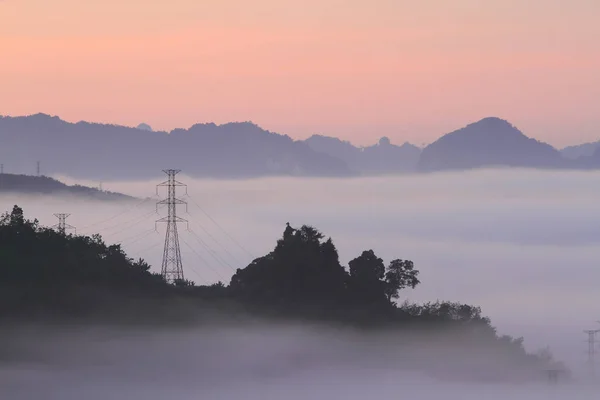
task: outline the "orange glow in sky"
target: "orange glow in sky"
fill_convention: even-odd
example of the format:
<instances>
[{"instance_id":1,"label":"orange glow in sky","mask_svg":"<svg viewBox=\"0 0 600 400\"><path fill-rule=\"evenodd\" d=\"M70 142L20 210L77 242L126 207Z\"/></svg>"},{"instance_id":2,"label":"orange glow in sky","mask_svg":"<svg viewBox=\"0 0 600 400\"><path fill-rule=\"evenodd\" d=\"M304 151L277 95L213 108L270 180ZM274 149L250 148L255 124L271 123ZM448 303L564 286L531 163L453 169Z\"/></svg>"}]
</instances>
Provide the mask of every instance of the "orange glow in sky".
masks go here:
<instances>
[{"instance_id":1,"label":"orange glow in sky","mask_svg":"<svg viewBox=\"0 0 600 400\"><path fill-rule=\"evenodd\" d=\"M253 121L265 128L302 139L316 133L338 136L358 144L374 143L380 136L388 136L395 142L428 143L447 132L489 115L505 118L529 135L558 146L600 139L600 23L600 0L371 0L253 0L85 0L0 0L0 115L20 115L45 112L73 122L83 120L131 125L145 122L157 129L185 128L197 122Z\"/></svg>"}]
</instances>

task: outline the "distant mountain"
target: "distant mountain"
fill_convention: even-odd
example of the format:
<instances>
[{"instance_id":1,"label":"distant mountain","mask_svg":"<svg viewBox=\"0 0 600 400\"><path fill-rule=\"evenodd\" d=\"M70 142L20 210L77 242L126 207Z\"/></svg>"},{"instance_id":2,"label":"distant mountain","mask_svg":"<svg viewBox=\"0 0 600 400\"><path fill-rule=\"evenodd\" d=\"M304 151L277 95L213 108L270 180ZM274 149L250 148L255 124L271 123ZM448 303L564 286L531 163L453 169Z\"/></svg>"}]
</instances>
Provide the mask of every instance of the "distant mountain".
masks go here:
<instances>
[{"instance_id":1,"label":"distant mountain","mask_svg":"<svg viewBox=\"0 0 600 400\"><path fill-rule=\"evenodd\" d=\"M386 137L381 138L378 144L366 147L357 147L346 141L343 141L337 138L319 135L314 135L304 141L314 150L342 160L353 170L363 175L373 175L395 173L414 172L418 163L421 151L420 148L409 143L399 146L391 144L390 140Z\"/></svg>"},{"instance_id":2,"label":"distant mountain","mask_svg":"<svg viewBox=\"0 0 600 400\"><path fill-rule=\"evenodd\" d=\"M9 174L0 174L0 194L11 193L34 194L48 194L57 195L66 194L90 199L110 201L127 201L136 200L136 198L119 193L104 191L94 188L78 185L67 185L55 179L44 176L36 176Z\"/></svg>"},{"instance_id":3,"label":"distant mountain","mask_svg":"<svg viewBox=\"0 0 600 400\"><path fill-rule=\"evenodd\" d=\"M562 156L568 159L575 160L581 157L589 157L593 155L600 146L600 141L597 142L587 143L579 145L571 146L563 148L560 152L561 152Z\"/></svg>"},{"instance_id":4,"label":"distant mountain","mask_svg":"<svg viewBox=\"0 0 600 400\"><path fill-rule=\"evenodd\" d=\"M495 117L489 117L481 120L444 136L424 149L420 159L418 169L422 171L456 170L498 166L544 168L556 168L567 167L568 165L557 150L547 144L528 137L516 128L506 121Z\"/></svg>"},{"instance_id":5,"label":"distant mountain","mask_svg":"<svg viewBox=\"0 0 600 400\"><path fill-rule=\"evenodd\" d=\"M560 152L547 144L528 137L505 120L493 117L487 118L450 133L423 149L408 143L397 146L384 137L377 144L366 147L358 147L334 137L315 135L304 141L295 141L288 136L267 131L250 122L229 123L218 125L213 123L197 124L187 129L176 129L170 132L155 131L147 124L131 127L83 122L71 123L43 114L21 117L0 117L0 160L6 172L34 174L39 160L42 173L48 175L61 175L94 180L121 180L154 179L162 175L162 169L179 169L192 177L227 178L247 178L271 176L339 177L376 175L424 171L456 170L499 166L514 167L600 169L600 154L595 153L598 144L587 144L564 149Z\"/></svg>"},{"instance_id":6,"label":"distant mountain","mask_svg":"<svg viewBox=\"0 0 600 400\"><path fill-rule=\"evenodd\" d=\"M142 123L137 126L137 129L148 131L153 131L152 127L149 125L145 123Z\"/></svg>"},{"instance_id":7,"label":"distant mountain","mask_svg":"<svg viewBox=\"0 0 600 400\"><path fill-rule=\"evenodd\" d=\"M582 145L584 149L579 149L580 155L575 159L569 159L575 165L577 169L590 170L595 170L600 169L600 146L593 148L593 143ZM576 153L569 153L566 157L574 157Z\"/></svg>"},{"instance_id":8,"label":"distant mountain","mask_svg":"<svg viewBox=\"0 0 600 400\"><path fill-rule=\"evenodd\" d=\"M198 177L239 178L275 175L318 176L348 176L352 174L347 165L341 160L313 150L306 143L294 141L290 137L266 131L251 123L197 124L188 129L177 129L169 133L121 126L81 122L73 124L44 114L22 117L0 117L0 159L6 171L24 173L35 173L36 162L40 160L43 173L48 175L63 174L78 178L103 180L152 178L162 175L161 170L169 168L180 169L189 175Z\"/></svg>"}]
</instances>

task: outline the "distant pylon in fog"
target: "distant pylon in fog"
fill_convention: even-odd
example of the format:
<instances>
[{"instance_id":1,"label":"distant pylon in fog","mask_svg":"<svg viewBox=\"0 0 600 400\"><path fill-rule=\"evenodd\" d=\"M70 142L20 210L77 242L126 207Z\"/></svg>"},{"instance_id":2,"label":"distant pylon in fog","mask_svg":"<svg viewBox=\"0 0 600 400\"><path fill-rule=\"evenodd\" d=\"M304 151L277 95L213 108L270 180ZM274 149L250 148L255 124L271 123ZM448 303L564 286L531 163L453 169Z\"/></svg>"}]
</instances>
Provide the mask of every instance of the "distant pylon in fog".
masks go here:
<instances>
[{"instance_id":1,"label":"distant pylon in fog","mask_svg":"<svg viewBox=\"0 0 600 400\"><path fill-rule=\"evenodd\" d=\"M163 222L167 223L167 227L165 237L161 274L164 280L169 283L175 283L179 281L183 281L184 277L177 225L180 222L189 222L177 216L177 204L185 204L187 208L187 202L176 197L176 186L187 186L174 178L181 171L171 169L162 171L168 175L168 180L163 182L157 186L157 195L158 193L158 187L162 186L167 187L167 198L161 201L157 202L157 210L159 205L167 205L168 215L155 222Z\"/></svg>"},{"instance_id":2,"label":"distant pylon in fog","mask_svg":"<svg viewBox=\"0 0 600 400\"><path fill-rule=\"evenodd\" d=\"M600 330L599 328L595 330L587 330L583 331L588 335L588 353L587 351L588 357L588 366L590 374L592 379L595 379L596 375L595 365L596 345L596 335Z\"/></svg>"},{"instance_id":3,"label":"distant pylon in fog","mask_svg":"<svg viewBox=\"0 0 600 400\"><path fill-rule=\"evenodd\" d=\"M76 234L76 229L75 227L71 225L66 223L66 219L70 216L70 214L62 213L58 213L53 215L58 218L59 222L52 227L52 228L57 229L60 233L65 234L67 229L68 230L73 230Z\"/></svg>"}]
</instances>

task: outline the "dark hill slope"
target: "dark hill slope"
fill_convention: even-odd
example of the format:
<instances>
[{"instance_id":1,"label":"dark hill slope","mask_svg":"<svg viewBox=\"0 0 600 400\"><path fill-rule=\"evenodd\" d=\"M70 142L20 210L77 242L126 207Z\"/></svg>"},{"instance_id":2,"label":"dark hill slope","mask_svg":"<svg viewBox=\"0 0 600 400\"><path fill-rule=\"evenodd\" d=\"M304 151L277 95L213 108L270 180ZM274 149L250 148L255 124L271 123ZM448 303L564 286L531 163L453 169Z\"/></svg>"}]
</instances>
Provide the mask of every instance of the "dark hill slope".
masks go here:
<instances>
[{"instance_id":1,"label":"dark hill slope","mask_svg":"<svg viewBox=\"0 0 600 400\"><path fill-rule=\"evenodd\" d=\"M89 199L113 201L125 201L136 200L135 198L119 193L104 191L89 187L78 185L67 185L59 181L49 177L41 176L33 176L9 174L0 174L0 194L7 193L38 194L65 195L72 195Z\"/></svg>"},{"instance_id":2,"label":"dark hill slope","mask_svg":"<svg viewBox=\"0 0 600 400\"><path fill-rule=\"evenodd\" d=\"M424 149L419 162L419 171L457 170L497 166L547 168L559 168L568 166L557 150L547 144L528 137L516 128L506 121L498 118L490 117L481 120L444 136Z\"/></svg>"}]
</instances>

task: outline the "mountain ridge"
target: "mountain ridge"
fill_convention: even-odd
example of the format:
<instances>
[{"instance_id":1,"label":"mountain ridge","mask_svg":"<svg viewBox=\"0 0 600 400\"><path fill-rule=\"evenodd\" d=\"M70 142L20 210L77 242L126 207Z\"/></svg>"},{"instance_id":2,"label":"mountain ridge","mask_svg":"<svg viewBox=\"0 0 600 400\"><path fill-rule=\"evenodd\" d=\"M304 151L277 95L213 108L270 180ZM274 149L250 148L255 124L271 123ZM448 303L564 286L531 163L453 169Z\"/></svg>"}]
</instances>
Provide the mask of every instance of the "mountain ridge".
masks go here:
<instances>
[{"instance_id":1,"label":"mountain ridge","mask_svg":"<svg viewBox=\"0 0 600 400\"><path fill-rule=\"evenodd\" d=\"M184 169L188 174L198 177L243 178L273 175L334 176L349 176L353 174L342 161L313 151L304 143L295 141L288 136L267 131L250 122L230 123L219 125L212 123L194 125L188 129L175 129L169 132L141 130L133 127L80 121L76 123L67 122L57 117L39 113L31 116L19 117L0 117L0 158L8 169L11 164L13 170L22 171L41 160L48 174L64 174L78 178L97 179L136 179L157 177L164 168Z\"/></svg>"},{"instance_id":2,"label":"mountain ridge","mask_svg":"<svg viewBox=\"0 0 600 400\"><path fill-rule=\"evenodd\" d=\"M470 169L495 166L538 168L600 169L600 157L588 149L588 154L575 158L539 140L529 137L507 121L496 117L487 117L444 135L423 149L408 142L399 145L394 144L385 136L371 146L355 146L351 142L334 137L316 134L304 140L295 140L287 135L269 131L249 121L218 124L212 122L195 124L187 128L177 128L170 131L155 131L148 125L143 123L135 127L83 121L69 122L48 114L39 113L27 116L0 116L0 160L6 169L15 172L31 172L36 162L41 161L45 174L56 175L62 174L78 178L105 180L128 180L156 178L164 168L182 169L192 177L240 179L269 176L344 177Z\"/></svg>"},{"instance_id":3,"label":"mountain ridge","mask_svg":"<svg viewBox=\"0 0 600 400\"><path fill-rule=\"evenodd\" d=\"M313 135L304 141L314 150L325 153L342 160L352 169L359 172L362 175L374 175L394 173L403 173L414 172L421 152L420 148L407 142L401 145L395 145L386 137L382 137L375 145L358 147L349 142L333 137L322 135Z\"/></svg>"},{"instance_id":4,"label":"mountain ridge","mask_svg":"<svg viewBox=\"0 0 600 400\"><path fill-rule=\"evenodd\" d=\"M455 170L479 168L493 166L525 167L538 168L560 168L568 166L558 151L550 145L527 136L507 121L496 117L487 117L443 136L423 149L418 167L419 171L428 172L442 170Z\"/></svg>"}]
</instances>

